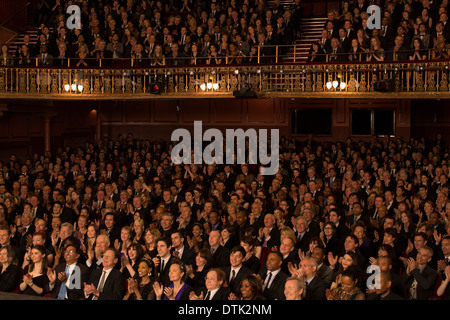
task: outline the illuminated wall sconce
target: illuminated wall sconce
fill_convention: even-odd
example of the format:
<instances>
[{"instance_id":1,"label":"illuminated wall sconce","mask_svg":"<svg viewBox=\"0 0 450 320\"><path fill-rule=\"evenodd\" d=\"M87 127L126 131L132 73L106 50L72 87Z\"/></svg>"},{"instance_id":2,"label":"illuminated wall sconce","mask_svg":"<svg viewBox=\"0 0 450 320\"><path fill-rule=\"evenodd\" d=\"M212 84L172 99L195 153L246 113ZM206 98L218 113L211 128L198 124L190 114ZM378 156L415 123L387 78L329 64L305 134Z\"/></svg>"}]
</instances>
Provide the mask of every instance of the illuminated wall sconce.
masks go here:
<instances>
[{"instance_id":1,"label":"illuminated wall sconce","mask_svg":"<svg viewBox=\"0 0 450 320\"><path fill-rule=\"evenodd\" d=\"M332 81L328 81L326 84L326 88L329 90L333 89L336 90L342 90L342 91L346 89L347 85L345 82L337 81L339 80L336 80Z\"/></svg>"},{"instance_id":2,"label":"illuminated wall sconce","mask_svg":"<svg viewBox=\"0 0 450 320\"><path fill-rule=\"evenodd\" d=\"M66 92L70 92L77 93L77 92L82 93L84 89L83 85L80 84L78 85L75 83L71 84L66 84L64 85L64 89Z\"/></svg>"}]
</instances>

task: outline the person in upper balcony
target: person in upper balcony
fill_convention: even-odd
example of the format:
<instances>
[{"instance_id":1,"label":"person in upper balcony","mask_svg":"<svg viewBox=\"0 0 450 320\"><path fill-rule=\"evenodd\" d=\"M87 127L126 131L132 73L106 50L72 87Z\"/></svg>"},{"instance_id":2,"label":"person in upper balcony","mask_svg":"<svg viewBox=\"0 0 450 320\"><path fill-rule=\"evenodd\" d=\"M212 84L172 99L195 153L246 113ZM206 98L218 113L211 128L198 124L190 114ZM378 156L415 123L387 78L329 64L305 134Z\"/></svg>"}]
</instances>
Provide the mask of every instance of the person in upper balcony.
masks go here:
<instances>
[{"instance_id":1,"label":"person in upper balcony","mask_svg":"<svg viewBox=\"0 0 450 320\"><path fill-rule=\"evenodd\" d=\"M370 47L369 51L367 55L366 61L373 61L377 62L384 61L385 57L385 53L383 48L381 47L379 39L373 36L370 40Z\"/></svg>"},{"instance_id":2,"label":"person in upper balcony","mask_svg":"<svg viewBox=\"0 0 450 320\"><path fill-rule=\"evenodd\" d=\"M345 61L347 60L346 53L342 47L340 45L339 39L335 37L334 36L331 40L331 47L327 53L329 55L327 56L328 62L334 62Z\"/></svg>"}]
</instances>

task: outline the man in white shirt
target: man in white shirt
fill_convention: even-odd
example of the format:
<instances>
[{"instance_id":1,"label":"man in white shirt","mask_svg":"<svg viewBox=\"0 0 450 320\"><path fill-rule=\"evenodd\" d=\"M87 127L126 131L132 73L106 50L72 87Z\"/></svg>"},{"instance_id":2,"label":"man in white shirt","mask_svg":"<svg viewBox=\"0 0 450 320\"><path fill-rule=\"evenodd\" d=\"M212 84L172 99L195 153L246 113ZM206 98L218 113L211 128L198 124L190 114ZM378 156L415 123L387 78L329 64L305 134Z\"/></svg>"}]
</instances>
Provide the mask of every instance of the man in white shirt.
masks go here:
<instances>
[{"instance_id":1,"label":"man in white shirt","mask_svg":"<svg viewBox=\"0 0 450 320\"><path fill-rule=\"evenodd\" d=\"M49 284L49 289L52 293L52 298L56 298L62 300L79 300L84 297L82 284L89 280L90 273L88 268L84 265L77 262L80 255L78 248L73 245L69 245L65 250L63 254L64 255L65 263L60 263L53 271L50 267L47 275L50 281Z\"/></svg>"},{"instance_id":2,"label":"man in white shirt","mask_svg":"<svg viewBox=\"0 0 450 320\"><path fill-rule=\"evenodd\" d=\"M89 283L84 283L84 293L86 299L95 300L122 300L125 292L125 283L123 275L118 269L114 268L119 259L119 253L116 249L108 248L103 256L102 263L103 269L96 269L92 272Z\"/></svg>"}]
</instances>

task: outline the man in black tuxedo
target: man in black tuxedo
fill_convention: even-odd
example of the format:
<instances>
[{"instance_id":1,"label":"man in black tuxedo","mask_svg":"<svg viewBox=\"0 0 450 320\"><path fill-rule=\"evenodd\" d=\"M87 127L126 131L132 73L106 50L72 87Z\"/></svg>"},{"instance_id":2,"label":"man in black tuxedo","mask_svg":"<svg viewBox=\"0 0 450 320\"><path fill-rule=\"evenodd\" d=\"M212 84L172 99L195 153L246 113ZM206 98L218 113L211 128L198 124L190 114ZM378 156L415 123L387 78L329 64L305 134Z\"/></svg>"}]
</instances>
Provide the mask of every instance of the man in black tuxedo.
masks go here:
<instances>
[{"instance_id":1,"label":"man in black tuxedo","mask_svg":"<svg viewBox=\"0 0 450 320\"><path fill-rule=\"evenodd\" d=\"M90 277L89 283L84 283L84 290L85 298L89 300L122 300L125 292L125 280L122 273L114 267L119 260L119 251L109 247L103 255L102 265L102 269L95 269L92 273Z\"/></svg>"},{"instance_id":2,"label":"man in black tuxedo","mask_svg":"<svg viewBox=\"0 0 450 320\"><path fill-rule=\"evenodd\" d=\"M241 246L235 246L231 251L229 259L230 259L230 266L221 269L225 272L225 280L227 281L229 289L237 296L240 291L240 287L242 279L248 274L252 274L252 271L243 265L243 260L246 255L245 249Z\"/></svg>"},{"instance_id":3,"label":"man in black tuxedo","mask_svg":"<svg viewBox=\"0 0 450 320\"><path fill-rule=\"evenodd\" d=\"M307 257L301 260L299 267L299 275L307 284L305 300L326 300L326 296L325 291L326 293L327 286L326 282L322 279L316 274L318 266L317 261L313 258Z\"/></svg>"},{"instance_id":4,"label":"man in black tuxedo","mask_svg":"<svg viewBox=\"0 0 450 320\"><path fill-rule=\"evenodd\" d=\"M304 252L307 252L309 249L309 242L311 238L310 235L307 230L307 222L306 218L302 216L298 216L295 223L296 238L297 238L296 248L300 249Z\"/></svg>"},{"instance_id":5,"label":"man in black tuxedo","mask_svg":"<svg viewBox=\"0 0 450 320\"><path fill-rule=\"evenodd\" d=\"M266 299L271 300L285 300L284 291L284 286L287 279L288 275L283 272L281 268L283 257L281 253L277 251L271 251L268 256L266 262L265 266L263 266L258 274L263 281L263 295Z\"/></svg>"},{"instance_id":6,"label":"man in black tuxedo","mask_svg":"<svg viewBox=\"0 0 450 320\"><path fill-rule=\"evenodd\" d=\"M279 247L280 243L280 231L276 224L276 220L274 214L269 213L264 216L264 227L260 228L258 231L259 234L258 239L261 243L263 247L267 247L271 249L274 247Z\"/></svg>"},{"instance_id":7,"label":"man in black tuxedo","mask_svg":"<svg viewBox=\"0 0 450 320\"><path fill-rule=\"evenodd\" d=\"M82 284L88 282L90 275L90 271L85 265L78 262L80 255L80 249L74 245L69 245L63 253L65 262L59 264L47 274L50 280L48 289L52 294L50 297L63 300L79 300L85 297L84 296Z\"/></svg>"},{"instance_id":8,"label":"man in black tuxedo","mask_svg":"<svg viewBox=\"0 0 450 320\"><path fill-rule=\"evenodd\" d=\"M178 258L183 261L184 264L187 265L194 266L195 264L195 259L196 255L194 251L184 245L185 237L183 232L179 230L177 230L171 234L172 250L171 248L172 254L173 256Z\"/></svg>"},{"instance_id":9,"label":"man in black tuxedo","mask_svg":"<svg viewBox=\"0 0 450 320\"><path fill-rule=\"evenodd\" d=\"M178 259L171 255L171 239L166 237L160 238L157 242L157 253L158 251L157 257L152 259L155 265L156 270L158 275L158 282L164 286L164 287L168 287L171 283L169 276L169 272L173 259Z\"/></svg>"},{"instance_id":10,"label":"man in black tuxedo","mask_svg":"<svg viewBox=\"0 0 450 320\"><path fill-rule=\"evenodd\" d=\"M428 264L431 260L433 256L433 249L427 246L424 246L418 250L416 260L410 257L407 261L406 272L402 275L405 283L407 296L409 300L427 300L432 297L438 273L431 267Z\"/></svg>"},{"instance_id":11,"label":"man in black tuxedo","mask_svg":"<svg viewBox=\"0 0 450 320\"><path fill-rule=\"evenodd\" d=\"M229 256L230 253L229 250L220 244L221 235L221 231L219 230L211 230L213 231L210 231L208 242L209 240L209 245L211 253L213 256L212 267L222 268L230 265Z\"/></svg>"},{"instance_id":12,"label":"man in black tuxedo","mask_svg":"<svg viewBox=\"0 0 450 320\"><path fill-rule=\"evenodd\" d=\"M231 292L230 289L223 286L226 282L226 276L224 271L218 268L211 268L206 275L205 287L198 289L196 292L192 291L189 296L189 300L212 300L219 301L228 300Z\"/></svg>"}]
</instances>

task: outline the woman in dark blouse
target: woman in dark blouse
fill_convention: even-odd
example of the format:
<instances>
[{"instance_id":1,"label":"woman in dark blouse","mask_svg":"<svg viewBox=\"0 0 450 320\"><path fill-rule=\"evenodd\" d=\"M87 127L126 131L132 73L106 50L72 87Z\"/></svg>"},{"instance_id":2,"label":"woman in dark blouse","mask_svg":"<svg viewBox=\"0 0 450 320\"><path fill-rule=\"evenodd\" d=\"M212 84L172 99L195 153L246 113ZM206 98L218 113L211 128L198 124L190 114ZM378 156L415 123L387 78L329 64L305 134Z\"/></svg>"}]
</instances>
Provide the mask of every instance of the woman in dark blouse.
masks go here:
<instances>
[{"instance_id":1,"label":"woman in dark blouse","mask_svg":"<svg viewBox=\"0 0 450 320\"><path fill-rule=\"evenodd\" d=\"M43 296L47 293L46 290L48 287L49 280L47 275L48 267L48 260L46 256L46 248L41 245L37 245L32 247L31 254L31 264L25 267L23 274L23 281L19 287L22 294L38 296Z\"/></svg>"},{"instance_id":2,"label":"woman in dark blouse","mask_svg":"<svg viewBox=\"0 0 450 320\"><path fill-rule=\"evenodd\" d=\"M197 288L205 286L205 278L208 271L211 266L212 258L212 254L207 248L203 248L199 250L196 256L196 264L195 271L191 266L187 266L187 283L191 285L192 287Z\"/></svg>"},{"instance_id":3,"label":"woman in dark blouse","mask_svg":"<svg viewBox=\"0 0 450 320\"><path fill-rule=\"evenodd\" d=\"M144 256L145 252L142 245L135 242L132 242L127 249L127 254L121 257L121 263L122 265L121 270L125 278L137 278L138 272L138 267L140 262Z\"/></svg>"},{"instance_id":4,"label":"woman in dark blouse","mask_svg":"<svg viewBox=\"0 0 450 320\"><path fill-rule=\"evenodd\" d=\"M16 257L15 252L12 246L8 245L0 249L0 291L5 292L11 292L15 290L20 281L21 268L18 266L18 262Z\"/></svg>"},{"instance_id":5,"label":"woman in dark blouse","mask_svg":"<svg viewBox=\"0 0 450 320\"><path fill-rule=\"evenodd\" d=\"M138 276L136 278L128 278L128 285L127 292L124 297L124 300L155 300L156 297L153 288L154 283L152 274L155 269L153 261L146 258L143 258L139 264L137 271Z\"/></svg>"}]
</instances>

